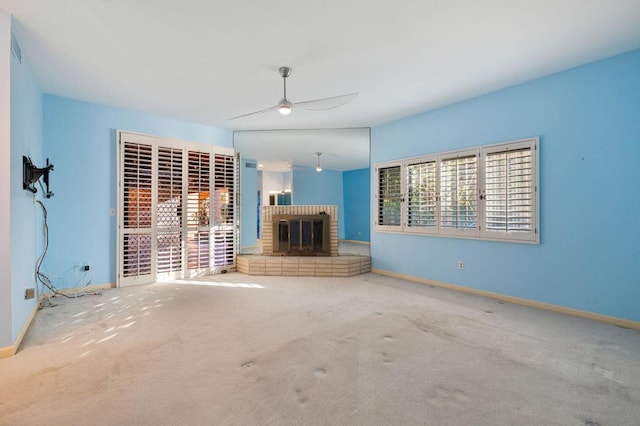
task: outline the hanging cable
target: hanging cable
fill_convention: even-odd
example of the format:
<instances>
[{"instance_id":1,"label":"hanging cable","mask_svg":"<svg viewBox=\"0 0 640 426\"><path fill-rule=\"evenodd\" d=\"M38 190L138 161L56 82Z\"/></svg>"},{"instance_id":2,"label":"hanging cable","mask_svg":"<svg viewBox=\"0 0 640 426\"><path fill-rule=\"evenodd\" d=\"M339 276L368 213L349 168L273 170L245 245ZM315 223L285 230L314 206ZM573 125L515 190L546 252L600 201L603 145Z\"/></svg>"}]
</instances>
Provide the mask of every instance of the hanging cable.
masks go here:
<instances>
[{"instance_id":1,"label":"hanging cable","mask_svg":"<svg viewBox=\"0 0 640 426\"><path fill-rule=\"evenodd\" d=\"M39 199L34 201L39 204L43 213L43 250L36 262L35 272L36 278L41 284L49 290L51 294L60 296L71 299L91 294L95 295L101 293L95 292L91 293L80 291L71 296L60 292L51 281L48 275L42 272L41 270L48 248L49 243L48 238L47 209ZM48 295L47 300L50 306L53 306L50 299L52 297Z\"/></svg>"}]
</instances>

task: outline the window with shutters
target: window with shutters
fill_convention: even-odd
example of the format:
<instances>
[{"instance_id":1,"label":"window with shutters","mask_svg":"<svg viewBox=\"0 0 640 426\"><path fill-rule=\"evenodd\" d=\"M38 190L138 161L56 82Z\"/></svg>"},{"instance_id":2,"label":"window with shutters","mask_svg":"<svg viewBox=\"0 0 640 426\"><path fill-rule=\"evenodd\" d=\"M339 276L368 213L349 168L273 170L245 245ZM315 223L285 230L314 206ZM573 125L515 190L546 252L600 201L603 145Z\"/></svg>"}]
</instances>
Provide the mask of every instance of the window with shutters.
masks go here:
<instances>
[{"instance_id":1,"label":"window with shutters","mask_svg":"<svg viewBox=\"0 0 640 426\"><path fill-rule=\"evenodd\" d=\"M478 221L477 220L478 156L477 152L461 152L452 156L451 154L442 156L439 163L440 186L439 188L440 232L444 234L451 234L455 235L462 234L477 234Z\"/></svg>"},{"instance_id":2,"label":"window with shutters","mask_svg":"<svg viewBox=\"0 0 640 426\"><path fill-rule=\"evenodd\" d=\"M532 147L530 143L522 142L503 146L484 149L484 160L485 180L484 189L480 197L484 203L484 223L483 234L488 237L495 235L499 238L534 241L536 236L536 192L537 187L536 178L535 158L537 145Z\"/></svg>"},{"instance_id":3,"label":"window with shutters","mask_svg":"<svg viewBox=\"0 0 640 426\"><path fill-rule=\"evenodd\" d=\"M437 207L437 189L436 158L432 159L422 159L412 162L408 162L405 168L407 193L406 202L407 215L406 226L407 230L421 232L435 232L437 228L437 222L439 214Z\"/></svg>"},{"instance_id":4,"label":"window with shutters","mask_svg":"<svg viewBox=\"0 0 640 426\"><path fill-rule=\"evenodd\" d=\"M373 228L380 231L405 232L510 241L539 243L538 186L538 138L522 140L390 162L376 164L376 220Z\"/></svg>"},{"instance_id":5,"label":"window with shutters","mask_svg":"<svg viewBox=\"0 0 640 426\"><path fill-rule=\"evenodd\" d=\"M385 166L377 168L377 183L376 200L377 206L376 225L382 229L393 229L401 226L401 203L402 199L401 186L401 168L400 164L389 164Z\"/></svg>"}]
</instances>

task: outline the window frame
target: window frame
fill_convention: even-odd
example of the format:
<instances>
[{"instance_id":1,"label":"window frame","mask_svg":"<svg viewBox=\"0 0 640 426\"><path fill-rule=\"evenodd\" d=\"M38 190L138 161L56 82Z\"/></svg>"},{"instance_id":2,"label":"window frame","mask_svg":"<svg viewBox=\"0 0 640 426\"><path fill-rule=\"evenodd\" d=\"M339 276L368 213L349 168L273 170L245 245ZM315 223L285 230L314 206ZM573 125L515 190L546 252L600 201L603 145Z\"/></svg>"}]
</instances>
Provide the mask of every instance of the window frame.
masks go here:
<instances>
[{"instance_id":1,"label":"window frame","mask_svg":"<svg viewBox=\"0 0 640 426\"><path fill-rule=\"evenodd\" d=\"M501 144L488 146L482 149L482 161L485 167L489 155L494 154L515 152L527 149L531 149L531 176L532 194L530 199L531 203L531 231L527 232L516 232L491 230L487 225L487 205L486 201L487 177L486 169L482 176L483 180L482 184L484 200L483 205L483 226L481 230L481 236L486 239L508 241L539 243L539 182L538 178L539 172L538 150L539 142L538 138L519 140Z\"/></svg>"},{"instance_id":2,"label":"window frame","mask_svg":"<svg viewBox=\"0 0 640 426\"><path fill-rule=\"evenodd\" d=\"M422 235L536 244L540 244L539 173L539 136L517 140L407 158L375 163L375 184L374 231ZM491 154L510 153L522 150L530 150L531 171L529 197L525 198L526 202L530 203L531 225L530 231L509 231L508 220L513 211L509 210L507 201L505 201L505 212L506 230L490 229L487 225L488 216L487 211L487 160ZM442 165L445 161L475 156L475 227L452 228L444 227L441 221L443 209ZM409 171L411 166L434 161L436 165L435 172L436 191L435 226L412 226L409 220L411 197ZM387 225L379 225L380 206L379 201L380 189L380 169L400 167L400 188L398 194L401 203L400 210L401 219L399 224ZM509 199L509 192L505 188L505 200ZM510 182L509 175L505 178Z\"/></svg>"}]
</instances>

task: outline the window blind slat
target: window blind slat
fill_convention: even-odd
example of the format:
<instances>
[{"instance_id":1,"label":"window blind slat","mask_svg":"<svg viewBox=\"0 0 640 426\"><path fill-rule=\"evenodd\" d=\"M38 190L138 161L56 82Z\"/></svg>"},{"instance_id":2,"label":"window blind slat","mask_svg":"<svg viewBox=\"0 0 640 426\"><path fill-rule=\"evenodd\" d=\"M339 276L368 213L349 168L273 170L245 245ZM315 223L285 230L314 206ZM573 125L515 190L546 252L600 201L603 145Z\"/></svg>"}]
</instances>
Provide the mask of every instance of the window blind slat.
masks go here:
<instances>
[{"instance_id":1,"label":"window blind slat","mask_svg":"<svg viewBox=\"0 0 640 426\"><path fill-rule=\"evenodd\" d=\"M436 177L436 161L431 161L427 162L407 165L407 226L412 227L434 227L437 225L436 220L437 198Z\"/></svg>"},{"instance_id":2,"label":"window blind slat","mask_svg":"<svg viewBox=\"0 0 640 426\"><path fill-rule=\"evenodd\" d=\"M485 225L488 230L509 232L514 231L518 232L531 231L533 225L532 220L532 196L533 192L532 179L533 175L532 164L532 156L531 147L518 150L490 153L486 157L486 182Z\"/></svg>"},{"instance_id":3,"label":"window blind slat","mask_svg":"<svg viewBox=\"0 0 640 426\"><path fill-rule=\"evenodd\" d=\"M392 167L380 168L378 171L378 180L379 184L378 193L378 215L377 219L378 225L389 226L400 226L401 222L401 166L394 166Z\"/></svg>"},{"instance_id":4,"label":"window blind slat","mask_svg":"<svg viewBox=\"0 0 640 426\"><path fill-rule=\"evenodd\" d=\"M463 229L476 228L477 196L477 164L476 155L466 157L449 159L441 161L440 166L440 226L444 228L455 229Z\"/></svg>"}]
</instances>

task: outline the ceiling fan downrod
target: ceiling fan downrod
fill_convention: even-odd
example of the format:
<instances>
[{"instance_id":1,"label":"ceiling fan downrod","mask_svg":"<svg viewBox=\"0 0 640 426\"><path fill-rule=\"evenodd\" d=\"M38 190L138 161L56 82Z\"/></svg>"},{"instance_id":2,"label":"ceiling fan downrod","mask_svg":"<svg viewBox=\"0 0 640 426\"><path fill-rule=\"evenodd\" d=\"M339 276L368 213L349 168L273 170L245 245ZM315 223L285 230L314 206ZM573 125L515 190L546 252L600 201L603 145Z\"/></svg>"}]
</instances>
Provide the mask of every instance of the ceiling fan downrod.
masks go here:
<instances>
[{"instance_id":1,"label":"ceiling fan downrod","mask_svg":"<svg viewBox=\"0 0 640 426\"><path fill-rule=\"evenodd\" d=\"M291 113L293 105L287 98L286 85L286 79L291 75L292 69L284 66L279 68L279 73L283 79L284 95L283 99L278 103L278 111L283 115L288 115Z\"/></svg>"}]
</instances>

